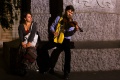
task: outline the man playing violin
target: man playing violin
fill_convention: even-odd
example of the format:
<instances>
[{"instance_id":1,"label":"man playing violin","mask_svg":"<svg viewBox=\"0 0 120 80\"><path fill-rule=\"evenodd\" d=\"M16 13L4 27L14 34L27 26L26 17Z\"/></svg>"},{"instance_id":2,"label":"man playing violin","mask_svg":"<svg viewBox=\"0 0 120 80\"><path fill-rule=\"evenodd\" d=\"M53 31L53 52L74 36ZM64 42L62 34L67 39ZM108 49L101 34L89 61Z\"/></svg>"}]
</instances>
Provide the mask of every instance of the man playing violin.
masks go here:
<instances>
[{"instance_id":1,"label":"man playing violin","mask_svg":"<svg viewBox=\"0 0 120 80\"><path fill-rule=\"evenodd\" d=\"M70 43L71 36L78 30L79 30L79 25L78 27L77 22L73 21L72 17L74 12L75 11L73 6L72 5L68 5L67 7L66 5L65 14L64 12L63 16L57 16L55 20L52 24L50 28L50 30L54 35L54 43L58 44L57 45L57 48L53 50L53 51L50 58L50 69L49 73L53 74L54 72L54 68L57 61L60 53L63 51L65 52L64 67L63 71L64 73L64 79L69 79L70 67L71 58Z\"/></svg>"}]
</instances>

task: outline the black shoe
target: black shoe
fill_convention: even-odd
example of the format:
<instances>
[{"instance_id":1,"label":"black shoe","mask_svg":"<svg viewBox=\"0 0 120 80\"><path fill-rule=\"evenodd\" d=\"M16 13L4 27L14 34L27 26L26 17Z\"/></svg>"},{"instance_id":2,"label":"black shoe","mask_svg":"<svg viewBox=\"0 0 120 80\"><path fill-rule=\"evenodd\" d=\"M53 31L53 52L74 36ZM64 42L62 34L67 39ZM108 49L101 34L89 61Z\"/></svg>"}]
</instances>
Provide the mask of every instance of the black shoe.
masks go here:
<instances>
[{"instance_id":1,"label":"black shoe","mask_svg":"<svg viewBox=\"0 0 120 80\"><path fill-rule=\"evenodd\" d=\"M55 74L55 73L54 69L50 69L49 72L51 74Z\"/></svg>"},{"instance_id":2,"label":"black shoe","mask_svg":"<svg viewBox=\"0 0 120 80\"><path fill-rule=\"evenodd\" d=\"M69 79L69 73L64 73L64 79L67 80Z\"/></svg>"}]
</instances>

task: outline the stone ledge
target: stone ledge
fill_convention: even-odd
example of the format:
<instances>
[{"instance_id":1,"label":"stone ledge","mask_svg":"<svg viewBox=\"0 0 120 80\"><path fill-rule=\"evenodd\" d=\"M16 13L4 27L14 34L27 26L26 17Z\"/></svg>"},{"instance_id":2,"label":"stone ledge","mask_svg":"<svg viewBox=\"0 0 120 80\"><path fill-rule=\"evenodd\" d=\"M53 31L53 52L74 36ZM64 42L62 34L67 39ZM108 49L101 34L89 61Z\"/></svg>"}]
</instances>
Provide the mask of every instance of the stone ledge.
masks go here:
<instances>
[{"instance_id":1,"label":"stone ledge","mask_svg":"<svg viewBox=\"0 0 120 80\"><path fill-rule=\"evenodd\" d=\"M120 48L120 41L118 40L116 41L84 41L78 42L74 42L74 49L105 49L108 48L106 49L111 48Z\"/></svg>"},{"instance_id":2,"label":"stone ledge","mask_svg":"<svg viewBox=\"0 0 120 80\"><path fill-rule=\"evenodd\" d=\"M119 60L119 50L120 52L119 47L120 49L119 41L83 41L79 42L71 42L71 47L72 51L71 49L72 55L71 53L72 58L71 63L71 71L97 71L102 70L100 71L109 70L113 70L120 69ZM3 50L4 60L6 63L7 69L10 68L10 64L11 56L10 52L11 50L15 52L16 51L18 46L19 46L19 40L15 40L13 41L7 42L3 42ZM56 65L56 68L54 68L58 71L62 71L61 69L63 65L64 61L63 58L64 60L64 54L61 54L59 57L58 61ZM42 45L39 47L43 47L41 46L45 44L49 41L41 41L40 45ZM51 53L53 49L49 51L51 56ZM63 51L62 53L64 53Z\"/></svg>"}]
</instances>

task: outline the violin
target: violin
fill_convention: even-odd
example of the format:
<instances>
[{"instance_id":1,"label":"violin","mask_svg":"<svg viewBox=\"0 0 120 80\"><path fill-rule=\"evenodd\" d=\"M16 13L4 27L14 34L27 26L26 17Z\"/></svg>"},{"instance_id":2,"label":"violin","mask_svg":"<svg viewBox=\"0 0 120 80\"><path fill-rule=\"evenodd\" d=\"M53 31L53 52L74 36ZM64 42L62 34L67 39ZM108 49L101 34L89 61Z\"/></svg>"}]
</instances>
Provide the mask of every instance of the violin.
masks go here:
<instances>
[{"instance_id":1,"label":"violin","mask_svg":"<svg viewBox=\"0 0 120 80\"><path fill-rule=\"evenodd\" d=\"M63 18L63 22L67 24L68 22L69 26L75 27L75 29L77 24L78 27L80 32L83 32L83 29L79 27L77 22L76 21L72 21L74 20L70 17L71 18Z\"/></svg>"},{"instance_id":2,"label":"violin","mask_svg":"<svg viewBox=\"0 0 120 80\"><path fill-rule=\"evenodd\" d=\"M76 28L75 26L77 25L79 29L80 32L83 32L83 29L79 27L77 22L76 21L73 21L69 23Z\"/></svg>"}]
</instances>

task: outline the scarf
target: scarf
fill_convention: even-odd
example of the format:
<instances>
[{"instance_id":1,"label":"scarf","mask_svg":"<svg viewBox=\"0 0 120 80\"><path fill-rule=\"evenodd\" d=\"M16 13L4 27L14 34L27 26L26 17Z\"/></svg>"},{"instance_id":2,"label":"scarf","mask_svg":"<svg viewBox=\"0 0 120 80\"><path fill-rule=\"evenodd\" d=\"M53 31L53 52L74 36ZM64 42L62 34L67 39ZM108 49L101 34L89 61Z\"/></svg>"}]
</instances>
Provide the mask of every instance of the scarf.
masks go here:
<instances>
[{"instance_id":1,"label":"scarf","mask_svg":"<svg viewBox=\"0 0 120 80\"><path fill-rule=\"evenodd\" d=\"M64 39L64 29L62 24L61 23L62 19L63 21L63 16L62 18L61 16L56 27L56 31L54 32L58 32L59 35L58 36L54 36L54 42L57 43L62 43Z\"/></svg>"}]
</instances>

